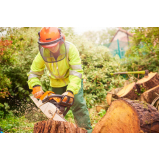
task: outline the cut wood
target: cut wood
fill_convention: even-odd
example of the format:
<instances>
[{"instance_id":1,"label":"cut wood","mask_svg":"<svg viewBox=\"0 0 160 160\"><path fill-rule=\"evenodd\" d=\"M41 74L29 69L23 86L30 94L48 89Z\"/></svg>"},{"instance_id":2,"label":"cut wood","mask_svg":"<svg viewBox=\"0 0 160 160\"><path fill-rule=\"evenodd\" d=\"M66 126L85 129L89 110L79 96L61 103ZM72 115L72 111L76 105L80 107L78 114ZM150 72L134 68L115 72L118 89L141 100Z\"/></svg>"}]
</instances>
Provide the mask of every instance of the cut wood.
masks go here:
<instances>
[{"instance_id":1,"label":"cut wood","mask_svg":"<svg viewBox=\"0 0 160 160\"><path fill-rule=\"evenodd\" d=\"M140 97L140 101L144 101L151 104L155 98L159 95L159 85L155 87L150 89L143 93Z\"/></svg>"},{"instance_id":2,"label":"cut wood","mask_svg":"<svg viewBox=\"0 0 160 160\"><path fill-rule=\"evenodd\" d=\"M122 98L117 100L113 101L107 112L104 116L96 125L93 131L93 133L133 133L146 132L150 133L151 132L155 133L159 133L159 113L156 108L149 104L135 100L131 100L124 98Z\"/></svg>"},{"instance_id":3,"label":"cut wood","mask_svg":"<svg viewBox=\"0 0 160 160\"><path fill-rule=\"evenodd\" d=\"M34 125L34 133L87 133L87 131L85 129L81 128L80 128L76 125L72 123L68 122L57 121L51 120L47 120L49 121L43 121L39 122Z\"/></svg>"},{"instance_id":4,"label":"cut wood","mask_svg":"<svg viewBox=\"0 0 160 160\"><path fill-rule=\"evenodd\" d=\"M135 82L134 82L130 84L125 86L124 88L117 93L117 96L120 98L126 98L134 100L138 99L138 93L139 93L137 89L137 86Z\"/></svg>"},{"instance_id":5,"label":"cut wood","mask_svg":"<svg viewBox=\"0 0 160 160\"><path fill-rule=\"evenodd\" d=\"M112 93L107 93L106 100L108 105L110 105L112 101Z\"/></svg>"},{"instance_id":6,"label":"cut wood","mask_svg":"<svg viewBox=\"0 0 160 160\"><path fill-rule=\"evenodd\" d=\"M118 99L118 96L116 94L123 88L114 88L109 92L107 93L106 100L108 105L110 105L112 101L114 99ZM112 99L112 98L113 98L113 99Z\"/></svg>"},{"instance_id":7,"label":"cut wood","mask_svg":"<svg viewBox=\"0 0 160 160\"><path fill-rule=\"evenodd\" d=\"M151 72L151 73L148 74L148 76L141 79L137 81L137 85L139 85L140 89L143 89L147 91L148 90L157 86L158 84L159 86L159 75L156 73Z\"/></svg>"}]
</instances>

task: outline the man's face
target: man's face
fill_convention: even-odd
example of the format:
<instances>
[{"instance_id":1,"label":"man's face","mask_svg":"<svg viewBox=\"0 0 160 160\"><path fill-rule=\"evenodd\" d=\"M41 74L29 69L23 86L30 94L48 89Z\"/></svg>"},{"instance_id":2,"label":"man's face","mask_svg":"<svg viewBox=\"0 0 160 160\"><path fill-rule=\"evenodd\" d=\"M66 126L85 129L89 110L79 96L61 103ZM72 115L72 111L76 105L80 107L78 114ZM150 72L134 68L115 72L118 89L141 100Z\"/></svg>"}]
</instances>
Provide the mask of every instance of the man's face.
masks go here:
<instances>
[{"instance_id":1,"label":"man's face","mask_svg":"<svg viewBox=\"0 0 160 160\"><path fill-rule=\"evenodd\" d=\"M57 52L59 48L59 44L56 45L56 46L49 48L48 48L52 53L56 53Z\"/></svg>"}]
</instances>

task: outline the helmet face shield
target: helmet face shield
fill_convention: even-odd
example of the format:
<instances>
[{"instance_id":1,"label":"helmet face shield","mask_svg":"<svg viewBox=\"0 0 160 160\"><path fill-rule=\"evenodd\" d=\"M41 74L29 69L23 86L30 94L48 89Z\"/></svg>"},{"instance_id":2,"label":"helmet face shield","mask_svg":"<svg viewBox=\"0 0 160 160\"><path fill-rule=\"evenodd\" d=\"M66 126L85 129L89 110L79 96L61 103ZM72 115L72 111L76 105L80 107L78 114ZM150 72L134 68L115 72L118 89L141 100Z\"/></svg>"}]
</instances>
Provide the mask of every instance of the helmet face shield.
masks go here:
<instances>
[{"instance_id":1,"label":"helmet face shield","mask_svg":"<svg viewBox=\"0 0 160 160\"><path fill-rule=\"evenodd\" d=\"M45 62L49 63L53 63L58 62L62 60L66 57L66 48L64 40L63 39L58 43L59 45L58 50L54 53L49 50L48 48L44 48L43 46L39 44L39 50L42 57Z\"/></svg>"}]
</instances>

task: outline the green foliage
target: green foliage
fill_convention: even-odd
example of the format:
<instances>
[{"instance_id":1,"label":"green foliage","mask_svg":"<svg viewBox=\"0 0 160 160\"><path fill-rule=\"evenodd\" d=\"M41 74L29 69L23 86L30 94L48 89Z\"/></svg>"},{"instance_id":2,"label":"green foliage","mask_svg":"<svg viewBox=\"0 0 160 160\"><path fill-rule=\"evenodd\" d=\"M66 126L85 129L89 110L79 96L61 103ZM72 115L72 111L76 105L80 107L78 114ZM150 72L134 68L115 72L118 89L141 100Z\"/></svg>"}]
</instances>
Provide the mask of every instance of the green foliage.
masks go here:
<instances>
[{"instance_id":1,"label":"green foliage","mask_svg":"<svg viewBox=\"0 0 160 160\"><path fill-rule=\"evenodd\" d=\"M24 116L20 117L16 117L15 114L14 116L12 112L8 112L10 113L6 115L5 119L0 119L0 126L3 130L4 133L33 133L34 124L33 123L29 123L27 119Z\"/></svg>"},{"instance_id":2,"label":"green foliage","mask_svg":"<svg viewBox=\"0 0 160 160\"><path fill-rule=\"evenodd\" d=\"M98 103L102 103L100 102L104 101L106 95L106 91L110 90L113 88L117 88L123 86L123 82L126 80L121 77L122 76L115 76L117 77L111 76L110 77L110 73L112 73L120 71L125 70L125 68L122 68L120 63L118 59L112 58L108 52L107 48L101 46L94 48L93 53L85 54L84 57L82 56L81 55L84 68L84 95L86 99L87 105L90 109Z\"/></svg>"},{"instance_id":3,"label":"green foliage","mask_svg":"<svg viewBox=\"0 0 160 160\"><path fill-rule=\"evenodd\" d=\"M151 72L159 72L159 28L157 27L148 27L146 28L142 27L138 27L137 29L136 27L134 31L135 33L132 39L131 47L126 53L126 58L124 59L124 63L123 64L125 68L126 66L128 71L133 71L148 70Z\"/></svg>"}]
</instances>

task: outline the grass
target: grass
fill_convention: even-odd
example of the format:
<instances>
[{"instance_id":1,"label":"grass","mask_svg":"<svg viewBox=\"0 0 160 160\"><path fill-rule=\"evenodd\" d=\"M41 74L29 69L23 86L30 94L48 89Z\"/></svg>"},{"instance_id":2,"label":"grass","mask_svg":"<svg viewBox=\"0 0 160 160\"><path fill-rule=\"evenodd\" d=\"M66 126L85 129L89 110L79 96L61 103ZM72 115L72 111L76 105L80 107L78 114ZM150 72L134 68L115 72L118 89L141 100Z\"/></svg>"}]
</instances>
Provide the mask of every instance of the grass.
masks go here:
<instances>
[{"instance_id":1,"label":"grass","mask_svg":"<svg viewBox=\"0 0 160 160\"><path fill-rule=\"evenodd\" d=\"M18 117L14 116L12 112L10 112L5 119L0 119L0 126L3 130L3 133L33 133L33 131L34 123L30 123L25 117L26 116Z\"/></svg>"}]
</instances>

